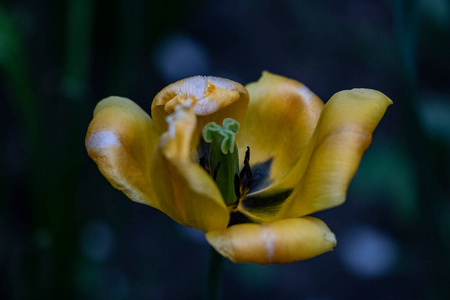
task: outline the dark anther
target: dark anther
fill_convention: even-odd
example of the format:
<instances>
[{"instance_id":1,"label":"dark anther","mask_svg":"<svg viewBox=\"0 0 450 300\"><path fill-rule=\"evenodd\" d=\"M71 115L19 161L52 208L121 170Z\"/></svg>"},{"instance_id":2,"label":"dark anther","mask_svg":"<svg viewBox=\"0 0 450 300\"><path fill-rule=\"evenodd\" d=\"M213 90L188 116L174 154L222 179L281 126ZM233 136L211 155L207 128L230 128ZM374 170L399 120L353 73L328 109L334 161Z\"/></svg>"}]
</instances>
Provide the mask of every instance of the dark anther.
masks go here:
<instances>
[{"instance_id":1,"label":"dark anther","mask_svg":"<svg viewBox=\"0 0 450 300\"><path fill-rule=\"evenodd\" d=\"M250 167L249 164L245 171L246 173L247 180L249 181L249 184L251 184L253 180L253 175Z\"/></svg>"},{"instance_id":2,"label":"dark anther","mask_svg":"<svg viewBox=\"0 0 450 300\"><path fill-rule=\"evenodd\" d=\"M245 155L244 164L248 165L249 164L250 156L250 149L248 145L247 148Z\"/></svg>"},{"instance_id":3,"label":"dark anther","mask_svg":"<svg viewBox=\"0 0 450 300\"><path fill-rule=\"evenodd\" d=\"M210 172L209 168L207 164L206 156L207 154L205 153L200 157L199 162L200 166L202 166L208 173Z\"/></svg>"},{"instance_id":4,"label":"dark anther","mask_svg":"<svg viewBox=\"0 0 450 300\"><path fill-rule=\"evenodd\" d=\"M243 188L242 187L242 192L244 195L248 193L251 187L253 181L253 177L251 169L249 164L250 156L250 149L247 145L247 150L245 154L244 165L243 169L241 170L240 177L240 181ZM246 183L245 181L244 179L246 179Z\"/></svg>"},{"instance_id":5,"label":"dark anther","mask_svg":"<svg viewBox=\"0 0 450 300\"><path fill-rule=\"evenodd\" d=\"M252 183L251 181L247 181L247 183L242 189L242 193L244 196L247 195L251 188Z\"/></svg>"},{"instance_id":6,"label":"dark anther","mask_svg":"<svg viewBox=\"0 0 450 300\"><path fill-rule=\"evenodd\" d=\"M247 145L247 149L245 155L244 162L244 166L241 171L239 175L235 175L235 190L236 196L238 197L238 201L241 197L245 197L250 190L252 185L253 179L253 175L250 166L249 162L250 158L250 149ZM239 183L239 188L238 186Z\"/></svg>"},{"instance_id":7,"label":"dark anther","mask_svg":"<svg viewBox=\"0 0 450 300\"><path fill-rule=\"evenodd\" d=\"M220 167L220 163L219 161L213 172L213 177L214 181L216 180L219 167Z\"/></svg>"},{"instance_id":8,"label":"dark anther","mask_svg":"<svg viewBox=\"0 0 450 300\"><path fill-rule=\"evenodd\" d=\"M239 199L241 195L240 188L240 180L239 175L235 173L234 180L234 187L235 193L237 197L237 199Z\"/></svg>"},{"instance_id":9,"label":"dark anther","mask_svg":"<svg viewBox=\"0 0 450 300\"><path fill-rule=\"evenodd\" d=\"M247 169L250 169L249 161L250 159L250 149L248 145L247 148L245 155L244 162L244 166L240 173L240 184L242 185L244 181L244 178L247 173Z\"/></svg>"},{"instance_id":10,"label":"dark anther","mask_svg":"<svg viewBox=\"0 0 450 300\"><path fill-rule=\"evenodd\" d=\"M242 186L244 181L245 175L245 168L246 170L245 164L239 175L240 181L240 185Z\"/></svg>"}]
</instances>

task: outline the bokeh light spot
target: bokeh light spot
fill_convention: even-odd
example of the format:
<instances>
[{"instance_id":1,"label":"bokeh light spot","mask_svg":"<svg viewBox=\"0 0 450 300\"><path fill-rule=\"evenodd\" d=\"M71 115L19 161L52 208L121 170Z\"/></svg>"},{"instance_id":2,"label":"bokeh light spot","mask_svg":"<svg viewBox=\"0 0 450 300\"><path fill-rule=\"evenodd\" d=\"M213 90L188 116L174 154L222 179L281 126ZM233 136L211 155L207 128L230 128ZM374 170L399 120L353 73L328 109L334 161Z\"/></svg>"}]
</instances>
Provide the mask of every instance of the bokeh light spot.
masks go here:
<instances>
[{"instance_id":1,"label":"bokeh light spot","mask_svg":"<svg viewBox=\"0 0 450 300\"><path fill-rule=\"evenodd\" d=\"M110 227L107 223L100 221L94 221L86 224L82 229L80 239L81 248L84 255L90 259L97 262L103 262L108 258L112 251L114 244L114 238L113 233Z\"/></svg>"},{"instance_id":2,"label":"bokeh light spot","mask_svg":"<svg viewBox=\"0 0 450 300\"><path fill-rule=\"evenodd\" d=\"M154 64L160 72L164 80L169 83L179 80L186 77L190 77L196 75L203 75L209 73L209 54L205 47L188 35L184 34L175 34L167 38L158 46L154 56Z\"/></svg>"},{"instance_id":3,"label":"bokeh light spot","mask_svg":"<svg viewBox=\"0 0 450 300\"><path fill-rule=\"evenodd\" d=\"M343 264L350 272L359 277L368 278L378 278L387 275L392 269L398 258L398 247L396 241L380 230L365 226L353 227L345 232L338 241L337 252Z\"/></svg>"}]
</instances>

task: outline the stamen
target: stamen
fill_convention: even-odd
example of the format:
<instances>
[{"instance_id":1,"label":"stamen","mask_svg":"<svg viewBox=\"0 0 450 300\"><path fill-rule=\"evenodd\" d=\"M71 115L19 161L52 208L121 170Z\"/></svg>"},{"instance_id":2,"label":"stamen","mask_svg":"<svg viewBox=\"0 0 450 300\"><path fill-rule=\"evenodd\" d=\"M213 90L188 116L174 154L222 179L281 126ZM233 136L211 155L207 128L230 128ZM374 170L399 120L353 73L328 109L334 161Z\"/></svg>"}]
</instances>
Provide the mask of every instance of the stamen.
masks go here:
<instances>
[{"instance_id":1,"label":"stamen","mask_svg":"<svg viewBox=\"0 0 450 300\"><path fill-rule=\"evenodd\" d=\"M236 174L235 173L234 181L234 185L235 193L237 197L238 201L241 196L240 185L241 187L240 183L240 179L238 175Z\"/></svg>"},{"instance_id":2,"label":"stamen","mask_svg":"<svg viewBox=\"0 0 450 300\"><path fill-rule=\"evenodd\" d=\"M251 184L246 185L244 188L243 186L242 193L243 197L245 197L247 195L251 188Z\"/></svg>"},{"instance_id":3,"label":"stamen","mask_svg":"<svg viewBox=\"0 0 450 300\"><path fill-rule=\"evenodd\" d=\"M250 158L250 149L247 145L247 150L246 150L244 162L244 166L239 175L235 173L234 182L234 186L235 194L237 197L237 201L233 204L236 208L238 205L240 200L244 198L250 190L253 182L253 177L249 162Z\"/></svg>"},{"instance_id":4,"label":"stamen","mask_svg":"<svg viewBox=\"0 0 450 300\"><path fill-rule=\"evenodd\" d=\"M249 165L248 166L245 171L246 172L246 176L248 181L248 184L246 185L250 186L251 185L253 181L253 177L251 169Z\"/></svg>"},{"instance_id":5,"label":"stamen","mask_svg":"<svg viewBox=\"0 0 450 300\"><path fill-rule=\"evenodd\" d=\"M240 173L240 184L243 185L244 179L247 172L246 170L247 168L250 169L249 163L250 157L250 149L248 145L247 148L245 155L244 162L244 166Z\"/></svg>"},{"instance_id":6,"label":"stamen","mask_svg":"<svg viewBox=\"0 0 450 300\"><path fill-rule=\"evenodd\" d=\"M248 165L249 164L250 156L250 150L249 146L247 146L247 150L246 151L244 160L244 164Z\"/></svg>"},{"instance_id":7,"label":"stamen","mask_svg":"<svg viewBox=\"0 0 450 300\"><path fill-rule=\"evenodd\" d=\"M240 183L242 187L242 193L244 196L248 193L251 188L251 186L253 181L253 177L251 169L249 164L250 156L250 149L247 145L247 150L246 150L244 162L244 166L240 173ZM247 179L246 183L245 179Z\"/></svg>"},{"instance_id":8,"label":"stamen","mask_svg":"<svg viewBox=\"0 0 450 300\"><path fill-rule=\"evenodd\" d=\"M228 206L231 210L230 215L230 221L228 227L238 224L245 223L254 223L251 219L243 213L236 210L239 206L240 200L244 199L251 188L253 180L253 177L249 162L250 158L250 149L247 145L244 162L244 166L239 175L236 173L234 177L234 188L237 199L233 204Z\"/></svg>"}]
</instances>

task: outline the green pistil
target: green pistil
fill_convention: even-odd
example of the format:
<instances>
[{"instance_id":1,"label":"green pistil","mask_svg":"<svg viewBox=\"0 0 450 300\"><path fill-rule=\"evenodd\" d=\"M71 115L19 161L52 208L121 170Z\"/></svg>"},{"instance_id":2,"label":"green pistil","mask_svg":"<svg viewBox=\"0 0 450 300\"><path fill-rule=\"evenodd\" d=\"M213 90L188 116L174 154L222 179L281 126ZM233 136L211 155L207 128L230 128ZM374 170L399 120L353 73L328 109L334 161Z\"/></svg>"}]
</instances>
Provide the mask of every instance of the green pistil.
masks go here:
<instances>
[{"instance_id":1,"label":"green pistil","mask_svg":"<svg viewBox=\"0 0 450 300\"><path fill-rule=\"evenodd\" d=\"M239 163L238 150L235 141L235 137L241 125L235 120L230 118L223 119L223 125L222 127L213 122L206 125L203 130L203 137L206 142L211 144L209 155L209 168L211 176L213 176L221 192L226 204L229 205L233 204L237 199L235 191L235 174L239 174Z\"/></svg>"}]
</instances>

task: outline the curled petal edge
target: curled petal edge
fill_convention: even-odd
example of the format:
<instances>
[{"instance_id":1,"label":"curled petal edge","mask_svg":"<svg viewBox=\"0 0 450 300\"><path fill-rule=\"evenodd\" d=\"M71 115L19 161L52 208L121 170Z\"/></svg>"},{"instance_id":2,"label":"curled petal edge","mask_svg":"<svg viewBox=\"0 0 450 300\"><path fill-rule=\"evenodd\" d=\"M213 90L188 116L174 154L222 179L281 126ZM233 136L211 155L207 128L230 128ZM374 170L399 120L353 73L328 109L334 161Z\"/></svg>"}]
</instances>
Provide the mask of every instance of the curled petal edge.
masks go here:
<instances>
[{"instance_id":1,"label":"curled petal edge","mask_svg":"<svg viewBox=\"0 0 450 300\"><path fill-rule=\"evenodd\" d=\"M155 196L150 177L150 163L159 135L150 117L134 102L126 98L112 96L102 100L96 106L93 119L90 124L86 135L85 144L88 155L94 160L103 176L116 188L124 192L131 200L160 209L160 205Z\"/></svg>"},{"instance_id":2,"label":"curled petal edge","mask_svg":"<svg viewBox=\"0 0 450 300\"><path fill-rule=\"evenodd\" d=\"M363 154L372 141L372 134L388 107L392 102L387 96L378 91L367 89L353 89L336 93L327 103L324 108L313 136L300 160L291 173L286 178L285 185L295 188L284 204L277 218L298 217L340 205L345 201L347 189L359 165Z\"/></svg>"}]
</instances>

